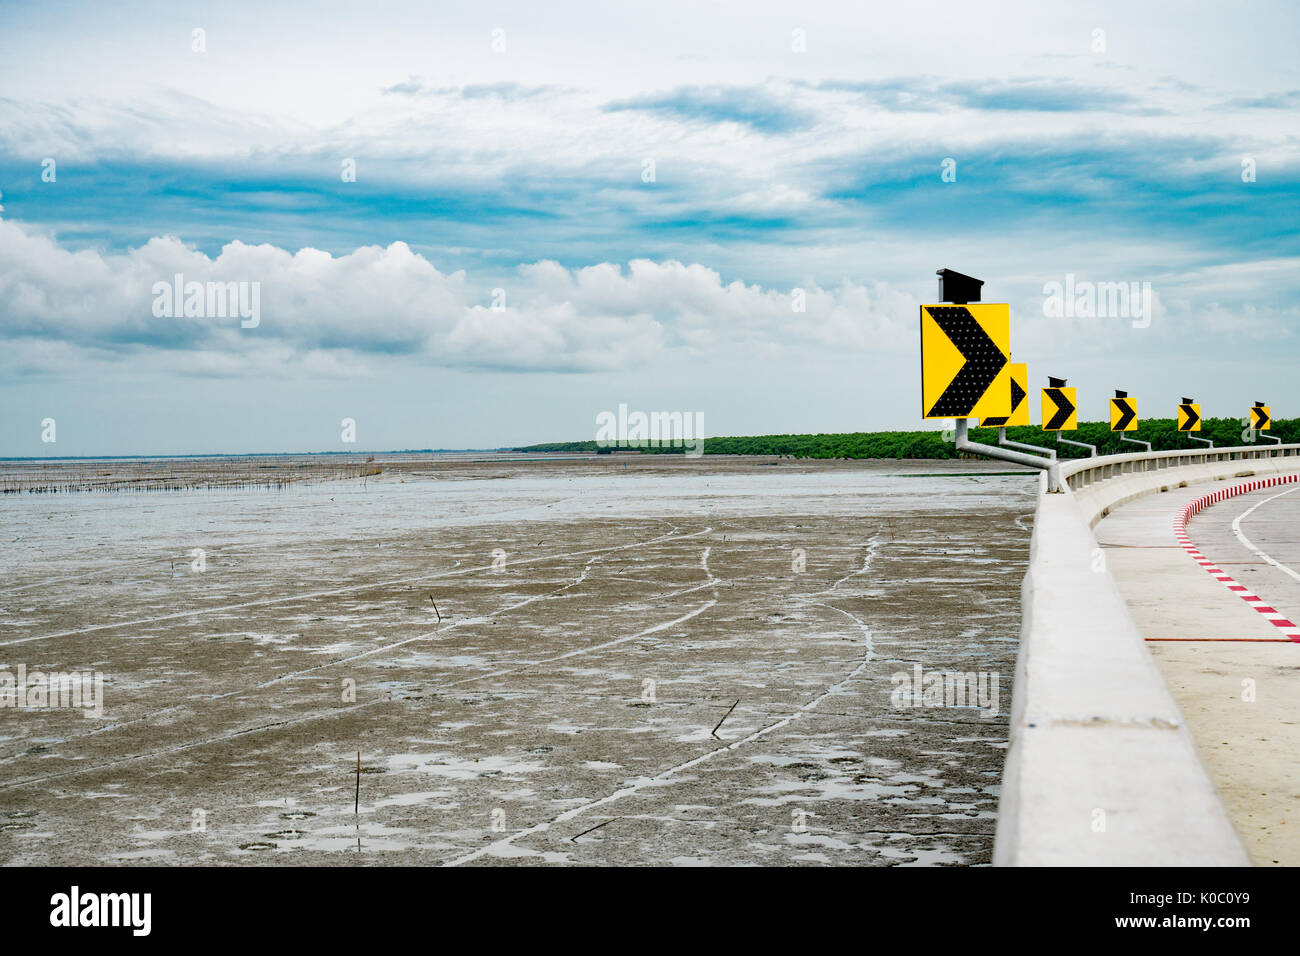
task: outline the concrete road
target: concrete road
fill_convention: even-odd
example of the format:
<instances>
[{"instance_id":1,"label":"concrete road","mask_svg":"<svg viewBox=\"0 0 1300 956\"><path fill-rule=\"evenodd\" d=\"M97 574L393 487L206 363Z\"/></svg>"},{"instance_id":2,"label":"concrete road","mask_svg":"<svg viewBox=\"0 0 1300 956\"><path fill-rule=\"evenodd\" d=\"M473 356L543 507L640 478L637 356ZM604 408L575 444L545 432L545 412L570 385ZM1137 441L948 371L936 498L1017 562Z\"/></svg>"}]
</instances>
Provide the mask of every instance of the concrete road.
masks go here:
<instances>
[{"instance_id":1,"label":"concrete road","mask_svg":"<svg viewBox=\"0 0 1300 956\"><path fill-rule=\"evenodd\" d=\"M1095 532L1108 564L1185 716L1205 762L1256 865L1300 865L1300 685L1300 646L1253 604L1273 607L1283 619L1300 622L1300 486L1283 486L1246 494L1210 506L1187 523L1187 535L1198 550L1248 592L1235 591L1188 555L1175 536L1174 517L1189 501L1226 485L1217 483L1193 485L1128 503L1098 524ZM1261 602L1243 601L1242 593L1257 595Z\"/></svg>"}]
</instances>

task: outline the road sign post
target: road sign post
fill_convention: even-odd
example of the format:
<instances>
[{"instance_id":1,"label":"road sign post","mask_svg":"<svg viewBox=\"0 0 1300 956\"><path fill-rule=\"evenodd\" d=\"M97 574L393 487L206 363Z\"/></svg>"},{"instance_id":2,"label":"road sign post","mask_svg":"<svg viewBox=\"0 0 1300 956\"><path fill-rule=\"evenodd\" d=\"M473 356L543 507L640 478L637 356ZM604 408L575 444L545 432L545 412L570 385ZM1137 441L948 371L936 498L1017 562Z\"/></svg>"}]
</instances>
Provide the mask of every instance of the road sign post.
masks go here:
<instances>
[{"instance_id":1,"label":"road sign post","mask_svg":"<svg viewBox=\"0 0 1300 956\"><path fill-rule=\"evenodd\" d=\"M1055 432L1057 444L1066 444L1087 449L1092 457L1096 457L1096 446L1065 438L1060 435L1061 430L1077 430L1077 388L1066 388L1066 379L1049 377L1049 387L1042 390L1042 400L1043 430Z\"/></svg>"},{"instance_id":2,"label":"road sign post","mask_svg":"<svg viewBox=\"0 0 1300 956\"><path fill-rule=\"evenodd\" d=\"M1007 417L1011 415L1010 344L1009 304L922 305L920 311L923 407L922 417L928 419Z\"/></svg>"},{"instance_id":3,"label":"road sign post","mask_svg":"<svg viewBox=\"0 0 1300 956\"><path fill-rule=\"evenodd\" d=\"M1009 402L1010 410L1009 415L988 417L981 420L980 427L997 427L1026 426L1030 424L1028 396L1028 378L1027 363L1010 363L1008 367Z\"/></svg>"},{"instance_id":4,"label":"road sign post","mask_svg":"<svg viewBox=\"0 0 1300 956\"><path fill-rule=\"evenodd\" d=\"M1089 450L1090 457L1096 457L1097 453L1096 445L1085 443L1062 437L1060 433L1056 431L1056 440L1058 443L1071 445Z\"/></svg>"},{"instance_id":5,"label":"road sign post","mask_svg":"<svg viewBox=\"0 0 1300 956\"><path fill-rule=\"evenodd\" d=\"M1201 406L1191 398L1183 397L1178 409L1177 427L1178 431L1188 433L1189 439L1206 444L1210 447L1214 447L1213 439L1207 439L1191 434L1201 430L1202 421L1201 416Z\"/></svg>"},{"instance_id":6,"label":"road sign post","mask_svg":"<svg viewBox=\"0 0 1300 956\"><path fill-rule=\"evenodd\" d=\"M1049 387L1042 389L1042 403L1043 431L1077 430L1077 388L1066 388L1066 379L1049 377Z\"/></svg>"},{"instance_id":7,"label":"road sign post","mask_svg":"<svg viewBox=\"0 0 1300 956\"><path fill-rule=\"evenodd\" d=\"M1250 411L1251 430L1255 440L1265 439L1277 444L1283 443L1280 437L1270 435L1265 433L1271 429L1271 408L1262 402L1256 402Z\"/></svg>"},{"instance_id":8,"label":"road sign post","mask_svg":"<svg viewBox=\"0 0 1300 956\"><path fill-rule=\"evenodd\" d=\"M1028 444L1010 440L1006 438L1006 427L999 427L998 432L1000 446L1015 448L1030 451L1040 451L1048 455L1051 459L1055 459L1057 455L1056 450L1048 447Z\"/></svg>"},{"instance_id":9,"label":"road sign post","mask_svg":"<svg viewBox=\"0 0 1300 956\"><path fill-rule=\"evenodd\" d=\"M1129 397L1127 392L1116 389L1115 397L1111 399L1111 430L1120 432L1119 441L1124 442L1143 445L1148 452L1152 451L1152 446L1150 442L1128 437L1126 432L1138 429L1137 406L1136 399Z\"/></svg>"},{"instance_id":10,"label":"road sign post","mask_svg":"<svg viewBox=\"0 0 1300 956\"><path fill-rule=\"evenodd\" d=\"M1111 424L1111 430L1123 432L1136 430L1138 428L1137 407L1136 399L1129 397L1127 393L1121 390L1116 390L1116 396L1110 400Z\"/></svg>"},{"instance_id":11,"label":"road sign post","mask_svg":"<svg viewBox=\"0 0 1300 956\"><path fill-rule=\"evenodd\" d=\"M1046 470L1050 492L1062 491L1055 457L1025 454L968 440L969 418L976 417L1000 428L999 441L1005 442L1005 426L1027 416L1027 371L1024 366L1013 367L1010 362L1010 317L1008 304L980 303L982 280L943 268L938 273L941 304L920 306L922 377L922 418L955 419L955 449Z\"/></svg>"},{"instance_id":12,"label":"road sign post","mask_svg":"<svg viewBox=\"0 0 1300 956\"><path fill-rule=\"evenodd\" d=\"M955 442L958 450L979 454L995 459L1004 460L1039 468L1046 471L1048 475L1048 490L1052 493L1061 493L1062 488L1058 464L1054 457L1050 458L1011 451L1002 448L968 441L968 421L960 418L956 424Z\"/></svg>"},{"instance_id":13,"label":"road sign post","mask_svg":"<svg viewBox=\"0 0 1300 956\"><path fill-rule=\"evenodd\" d=\"M981 427L998 427L998 445L1034 452L1042 452L1054 459L1057 453L1054 449L1013 441L1006 438L1006 427L1028 426L1030 422L1028 395L1029 383L1027 363L1011 363L1009 367L1010 402L1011 406L1010 415L985 418L980 423Z\"/></svg>"}]
</instances>

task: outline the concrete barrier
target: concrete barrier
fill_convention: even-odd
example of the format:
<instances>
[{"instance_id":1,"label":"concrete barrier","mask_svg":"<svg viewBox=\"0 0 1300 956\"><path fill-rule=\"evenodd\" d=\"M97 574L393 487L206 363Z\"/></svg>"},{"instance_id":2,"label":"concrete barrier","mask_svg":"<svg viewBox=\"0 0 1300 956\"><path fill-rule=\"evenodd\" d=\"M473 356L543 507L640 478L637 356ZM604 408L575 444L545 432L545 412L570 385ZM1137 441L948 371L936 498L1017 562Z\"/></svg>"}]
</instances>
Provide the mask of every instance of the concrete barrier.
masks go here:
<instances>
[{"instance_id":1,"label":"concrete barrier","mask_svg":"<svg viewBox=\"0 0 1300 956\"><path fill-rule=\"evenodd\" d=\"M1300 445L1110 455L1061 463L1064 492L1050 495L1042 474L1028 570L1022 592L1022 630L1012 704L1010 739L1001 793L994 854L994 865L1249 865L1249 859L1203 765L1180 712L1105 564L1091 529L1111 510L1139 497L1198 482L1300 471Z\"/></svg>"},{"instance_id":2,"label":"concrete barrier","mask_svg":"<svg viewBox=\"0 0 1300 956\"><path fill-rule=\"evenodd\" d=\"M1117 455L1061 462L1061 473L1091 529L1111 510L1131 500L1184 484L1257 475L1264 476L1300 470L1300 445L1277 445L1263 448L1257 447L1158 452Z\"/></svg>"}]
</instances>

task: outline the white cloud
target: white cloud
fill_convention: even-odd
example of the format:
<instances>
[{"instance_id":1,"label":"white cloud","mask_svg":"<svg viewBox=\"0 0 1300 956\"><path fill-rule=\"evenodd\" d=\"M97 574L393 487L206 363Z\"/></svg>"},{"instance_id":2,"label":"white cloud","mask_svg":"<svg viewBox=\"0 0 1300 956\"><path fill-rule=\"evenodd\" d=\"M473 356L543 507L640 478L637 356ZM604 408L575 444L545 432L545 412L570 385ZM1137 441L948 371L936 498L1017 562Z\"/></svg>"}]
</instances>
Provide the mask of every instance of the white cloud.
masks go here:
<instances>
[{"instance_id":1,"label":"white cloud","mask_svg":"<svg viewBox=\"0 0 1300 956\"><path fill-rule=\"evenodd\" d=\"M833 290L808 284L806 312L792 310L792 291L730 281L704 265L634 260L625 266L609 263L571 270L549 260L520 266L512 279L500 280L505 307L494 310L491 281L474 284L464 272L444 273L404 243L363 247L340 257L309 247L293 252L273 246L231 242L212 258L173 237L158 237L125 252L74 251L18 222L0 220L0 336L11 342L10 370L68 368L71 348L88 355L164 352L172 370L203 375L259 375L278 368L297 368L321 376L365 374L366 356L406 356L425 364L524 370L607 371L635 367L675 349L687 352L809 344L845 349L905 349L918 303L884 283L861 285L845 280ZM171 282L178 273L188 282L260 283L261 319L256 328L241 328L239 316L155 317L154 284Z\"/></svg>"}]
</instances>

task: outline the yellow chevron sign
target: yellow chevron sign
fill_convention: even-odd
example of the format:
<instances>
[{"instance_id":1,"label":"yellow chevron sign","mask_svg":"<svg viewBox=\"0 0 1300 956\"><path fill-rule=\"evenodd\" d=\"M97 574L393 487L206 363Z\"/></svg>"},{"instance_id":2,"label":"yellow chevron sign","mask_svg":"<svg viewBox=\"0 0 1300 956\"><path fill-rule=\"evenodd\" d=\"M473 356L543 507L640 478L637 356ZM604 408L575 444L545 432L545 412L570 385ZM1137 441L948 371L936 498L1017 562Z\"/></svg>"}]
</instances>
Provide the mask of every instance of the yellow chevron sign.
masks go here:
<instances>
[{"instance_id":1,"label":"yellow chevron sign","mask_svg":"<svg viewBox=\"0 0 1300 956\"><path fill-rule=\"evenodd\" d=\"M960 305L921 305L920 312L923 404L922 417L927 419L1007 417L1012 414L1010 368L1010 326L1009 305L1005 303L973 303Z\"/></svg>"},{"instance_id":2,"label":"yellow chevron sign","mask_svg":"<svg viewBox=\"0 0 1300 956\"><path fill-rule=\"evenodd\" d=\"M1177 425L1177 431L1201 431L1201 407L1199 403L1181 403L1179 407Z\"/></svg>"},{"instance_id":3,"label":"yellow chevron sign","mask_svg":"<svg viewBox=\"0 0 1300 956\"><path fill-rule=\"evenodd\" d=\"M1136 399L1131 397L1110 399L1110 422L1112 431L1136 431L1139 425L1137 415Z\"/></svg>"},{"instance_id":4,"label":"yellow chevron sign","mask_svg":"<svg viewBox=\"0 0 1300 956\"><path fill-rule=\"evenodd\" d=\"M1271 407L1262 405L1257 405L1251 408L1251 427L1255 430L1271 430Z\"/></svg>"},{"instance_id":5,"label":"yellow chevron sign","mask_svg":"<svg viewBox=\"0 0 1300 956\"><path fill-rule=\"evenodd\" d=\"M1029 380L1026 363L1014 363L1008 366L1011 409L1010 415L985 418L980 423L982 427L1026 426L1030 424L1028 396Z\"/></svg>"},{"instance_id":6,"label":"yellow chevron sign","mask_svg":"<svg viewBox=\"0 0 1300 956\"><path fill-rule=\"evenodd\" d=\"M1043 431L1077 430L1077 389L1073 387L1056 387L1042 388L1042 407Z\"/></svg>"}]
</instances>

